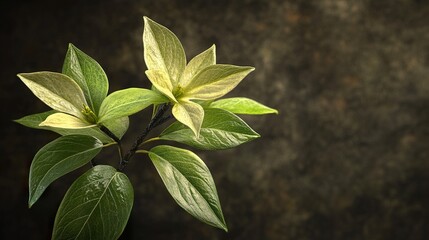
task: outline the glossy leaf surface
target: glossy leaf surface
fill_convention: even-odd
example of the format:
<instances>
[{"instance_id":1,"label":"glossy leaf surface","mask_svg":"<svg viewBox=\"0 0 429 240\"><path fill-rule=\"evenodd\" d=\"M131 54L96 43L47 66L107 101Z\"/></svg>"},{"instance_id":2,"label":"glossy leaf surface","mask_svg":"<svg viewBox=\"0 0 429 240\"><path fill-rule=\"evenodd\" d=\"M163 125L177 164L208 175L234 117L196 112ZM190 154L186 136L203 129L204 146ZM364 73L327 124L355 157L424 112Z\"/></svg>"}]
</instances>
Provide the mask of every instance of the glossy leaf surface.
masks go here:
<instances>
[{"instance_id":1,"label":"glossy leaf surface","mask_svg":"<svg viewBox=\"0 0 429 240\"><path fill-rule=\"evenodd\" d=\"M214 181L209 170L203 161L196 155L192 152L187 150L165 145L161 145L153 148L149 151L149 155L167 189L176 202L186 211L201 221L213 226L223 229L227 232L227 229Z\"/></svg>"},{"instance_id":2,"label":"glossy leaf surface","mask_svg":"<svg viewBox=\"0 0 429 240\"><path fill-rule=\"evenodd\" d=\"M127 176L110 166L103 165L99 165L90 169L73 183L67 192L58 210L55 221L52 239L71 239L114 240L119 238L127 223L133 205L134 195L132 186Z\"/></svg>"},{"instance_id":3,"label":"glossy leaf surface","mask_svg":"<svg viewBox=\"0 0 429 240\"><path fill-rule=\"evenodd\" d=\"M39 150L35 156L30 167L29 184L29 204L30 208L34 204L49 185L54 181L64 175L86 164L99 153L103 145L99 140L89 136L79 135L67 135L59 138L49 143Z\"/></svg>"},{"instance_id":4,"label":"glossy leaf surface","mask_svg":"<svg viewBox=\"0 0 429 240\"><path fill-rule=\"evenodd\" d=\"M47 105L53 109L62 112L68 113L77 117L84 118L83 114L81 112L83 106L87 104L82 91L75 81L63 74L52 72L36 72L32 73L22 73L17 75L27 86L33 93L37 97Z\"/></svg>"},{"instance_id":5,"label":"glossy leaf surface","mask_svg":"<svg viewBox=\"0 0 429 240\"><path fill-rule=\"evenodd\" d=\"M88 103L90 108L97 114L99 110L101 104L108 92L108 80L106 75L104 71L97 61L96 61L72 44L69 44L68 50L65 59L63 66L62 72L66 75L75 80L82 90Z\"/></svg>"},{"instance_id":6,"label":"glossy leaf surface","mask_svg":"<svg viewBox=\"0 0 429 240\"><path fill-rule=\"evenodd\" d=\"M243 114L256 115L269 114L273 113L278 114L277 110L264 105L254 100L248 98L240 97L233 98L226 98L217 100L208 105L212 108L218 108L222 109L238 114Z\"/></svg>"},{"instance_id":7,"label":"glossy leaf surface","mask_svg":"<svg viewBox=\"0 0 429 240\"><path fill-rule=\"evenodd\" d=\"M204 119L202 124L199 137L196 137L189 128L178 122L176 122L171 125L161 133L160 138L166 140L171 140L186 144L199 149L210 150L218 150L231 148L252 140L261 136L252 129L241 119L237 116L227 111L220 109L205 109Z\"/></svg>"}]
</instances>

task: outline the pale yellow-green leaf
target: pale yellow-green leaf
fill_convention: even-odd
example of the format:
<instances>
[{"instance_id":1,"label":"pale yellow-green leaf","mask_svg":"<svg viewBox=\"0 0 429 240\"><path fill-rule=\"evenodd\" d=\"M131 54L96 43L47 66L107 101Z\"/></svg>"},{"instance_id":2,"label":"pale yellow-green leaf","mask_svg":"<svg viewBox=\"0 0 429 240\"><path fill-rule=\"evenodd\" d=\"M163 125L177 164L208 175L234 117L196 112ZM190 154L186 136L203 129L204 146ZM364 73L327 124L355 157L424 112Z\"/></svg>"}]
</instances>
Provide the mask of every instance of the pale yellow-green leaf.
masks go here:
<instances>
[{"instance_id":1,"label":"pale yellow-green leaf","mask_svg":"<svg viewBox=\"0 0 429 240\"><path fill-rule=\"evenodd\" d=\"M195 76L184 89L183 98L205 100L209 100L219 98L223 96L229 92L237 86L245 76L255 69L252 67L248 67L229 65L221 64L217 64L208 67L204 69Z\"/></svg>"},{"instance_id":2,"label":"pale yellow-green leaf","mask_svg":"<svg viewBox=\"0 0 429 240\"><path fill-rule=\"evenodd\" d=\"M176 86L186 66L186 56L182 45L175 34L165 27L144 16L144 31L143 35L144 55L144 59L148 69L160 69L166 72L169 76L173 86Z\"/></svg>"},{"instance_id":3,"label":"pale yellow-green leaf","mask_svg":"<svg viewBox=\"0 0 429 240\"><path fill-rule=\"evenodd\" d=\"M157 90L169 98L169 99L174 102L178 102L177 101L172 92L173 92L173 86L168 75L165 71L157 69L150 69L152 70L148 70L145 72L147 76Z\"/></svg>"},{"instance_id":4,"label":"pale yellow-green leaf","mask_svg":"<svg viewBox=\"0 0 429 240\"><path fill-rule=\"evenodd\" d=\"M34 94L37 97L47 105L53 109L62 112L68 113L80 118L84 117L81 111L84 105L87 105L83 92L77 83L64 74L52 72L35 72L33 73L24 73L18 74L18 76Z\"/></svg>"},{"instance_id":5,"label":"pale yellow-green leaf","mask_svg":"<svg viewBox=\"0 0 429 240\"><path fill-rule=\"evenodd\" d=\"M90 128L96 126L93 124L91 124L71 115L63 113L55 113L50 115L44 120L46 121L41 122L39 126L44 127L53 127L58 128L73 129Z\"/></svg>"},{"instance_id":6,"label":"pale yellow-green leaf","mask_svg":"<svg viewBox=\"0 0 429 240\"><path fill-rule=\"evenodd\" d=\"M202 107L198 104L190 101L179 101L181 102L175 104L173 107L172 111L173 115L177 120L190 128L194 133L196 137L199 137L199 134L204 117L204 111Z\"/></svg>"},{"instance_id":7,"label":"pale yellow-green leaf","mask_svg":"<svg viewBox=\"0 0 429 240\"><path fill-rule=\"evenodd\" d=\"M200 72L207 67L216 64L216 48L213 44L210 48L196 56L188 63L181 77L181 79L179 83L180 86L185 88L186 86L194 76Z\"/></svg>"}]
</instances>

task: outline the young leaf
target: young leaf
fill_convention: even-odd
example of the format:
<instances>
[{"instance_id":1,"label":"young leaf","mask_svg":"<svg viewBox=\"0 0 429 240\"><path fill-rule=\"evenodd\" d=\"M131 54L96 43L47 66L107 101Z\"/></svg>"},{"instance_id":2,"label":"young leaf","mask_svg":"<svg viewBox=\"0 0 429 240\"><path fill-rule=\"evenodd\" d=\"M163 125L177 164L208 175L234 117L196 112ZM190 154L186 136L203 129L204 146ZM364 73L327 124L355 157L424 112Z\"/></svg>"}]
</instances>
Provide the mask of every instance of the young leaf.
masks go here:
<instances>
[{"instance_id":1,"label":"young leaf","mask_svg":"<svg viewBox=\"0 0 429 240\"><path fill-rule=\"evenodd\" d=\"M107 95L108 91L108 80L106 75L104 71L100 65L92 58L80 50L72 44L69 44L68 50L65 59L63 66L62 72L66 75L77 82L77 83L82 89L90 108L98 115L99 108L102 102Z\"/></svg>"},{"instance_id":2,"label":"young leaf","mask_svg":"<svg viewBox=\"0 0 429 240\"><path fill-rule=\"evenodd\" d=\"M61 203L56 215L52 237L53 240L60 239L82 239L103 240L118 239L127 224L133 204L134 194L132 186L128 178L125 174L116 171L113 167L104 165L99 165L92 168L78 178L71 186L64 197Z\"/></svg>"},{"instance_id":3,"label":"young leaf","mask_svg":"<svg viewBox=\"0 0 429 240\"><path fill-rule=\"evenodd\" d=\"M252 129L241 119L237 116L227 111L219 109L205 109L204 119L201 128L199 137L196 137L188 127L178 122L176 122L171 125L161 133L160 138L164 140L170 140L186 144L199 149L208 150L218 150L232 148L244 143L260 137L261 136Z\"/></svg>"},{"instance_id":4,"label":"young leaf","mask_svg":"<svg viewBox=\"0 0 429 240\"><path fill-rule=\"evenodd\" d=\"M208 107L214 108L218 108L222 109L238 114L245 114L256 115L269 114L273 113L278 114L277 110L264 105L254 100L248 98L240 97L236 97L234 98L228 98L217 100L211 103Z\"/></svg>"},{"instance_id":5,"label":"young leaf","mask_svg":"<svg viewBox=\"0 0 429 240\"><path fill-rule=\"evenodd\" d=\"M210 48L196 56L187 64L179 82L181 86L186 86L193 77L207 67L216 64L216 48L213 44Z\"/></svg>"},{"instance_id":6,"label":"young leaf","mask_svg":"<svg viewBox=\"0 0 429 240\"><path fill-rule=\"evenodd\" d=\"M167 189L176 202L186 211L201 221L206 223L212 226L220 228L227 231L227 229L214 181L209 170L203 161L191 151L170 146L163 145L154 147L149 151L149 155Z\"/></svg>"},{"instance_id":7,"label":"young leaf","mask_svg":"<svg viewBox=\"0 0 429 240\"><path fill-rule=\"evenodd\" d=\"M155 69L150 69L152 70L147 70L145 73L157 91L161 92L163 94L168 97L171 101L176 102L178 102L173 94L173 86L170 81L170 78L167 73L161 70Z\"/></svg>"},{"instance_id":8,"label":"young leaf","mask_svg":"<svg viewBox=\"0 0 429 240\"><path fill-rule=\"evenodd\" d=\"M99 119L98 122L103 122L114 119L122 117L131 115L142 110L150 105L163 103L168 101L165 97L153 91L147 89L137 88L127 88L129 89L120 90L113 93L106 97L101 106L100 109Z\"/></svg>"},{"instance_id":9,"label":"young leaf","mask_svg":"<svg viewBox=\"0 0 429 240\"><path fill-rule=\"evenodd\" d=\"M81 111L83 106L87 105L83 92L77 83L67 76L63 74L52 72L36 72L32 73L22 73L17 75L37 97L53 109L58 111L67 113L83 119L84 117Z\"/></svg>"},{"instance_id":10,"label":"young leaf","mask_svg":"<svg viewBox=\"0 0 429 240\"><path fill-rule=\"evenodd\" d=\"M83 135L92 136L98 139L104 143L110 143L114 141L97 127L84 128L78 129L73 129L59 128L44 126L39 125L49 116L57 112L54 110L36 114L29 115L14 121L28 127L38 129L49 130L57 133L64 136L67 135ZM106 127L120 139L124 134L127 130L129 125L129 121L128 117L123 117L104 122L103 124Z\"/></svg>"},{"instance_id":11,"label":"young leaf","mask_svg":"<svg viewBox=\"0 0 429 240\"><path fill-rule=\"evenodd\" d=\"M186 56L182 45L176 35L170 31L170 30L163 26L144 16L144 31L143 35L144 57L145 62L149 70L158 69L168 73L172 86L176 86L178 81L186 66Z\"/></svg>"},{"instance_id":12,"label":"young leaf","mask_svg":"<svg viewBox=\"0 0 429 240\"><path fill-rule=\"evenodd\" d=\"M99 153L103 145L98 139L89 136L79 135L70 135L61 137L49 143L39 150L35 156L30 167L29 184L29 208L33 205L52 182L64 175L86 164Z\"/></svg>"},{"instance_id":13,"label":"young leaf","mask_svg":"<svg viewBox=\"0 0 429 240\"><path fill-rule=\"evenodd\" d=\"M63 113L55 113L50 115L44 120L44 121L40 123L40 126L60 128L73 129L77 129L88 128L96 126L96 125L88 123L89 122L84 121L81 119L71 115Z\"/></svg>"},{"instance_id":14,"label":"young leaf","mask_svg":"<svg viewBox=\"0 0 429 240\"><path fill-rule=\"evenodd\" d=\"M205 100L209 100L219 98L223 96L229 92L239 84L242 79L252 71L255 69L252 67L246 67L220 64L216 64L208 67L204 69L200 72L185 86L183 86L184 90L184 98Z\"/></svg>"},{"instance_id":15,"label":"young leaf","mask_svg":"<svg viewBox=\"0 0 429 240\"><path fill-rule=\"evenodd\" d=\"M195 136L198 137L200 132L201 125L204 117L204 111L202 107L198 104L190 101L182 101L178 103L176 103L173 107L172 112L174 116L177 120L185 125L190 128Z\"/></svg>"}]
</instances>

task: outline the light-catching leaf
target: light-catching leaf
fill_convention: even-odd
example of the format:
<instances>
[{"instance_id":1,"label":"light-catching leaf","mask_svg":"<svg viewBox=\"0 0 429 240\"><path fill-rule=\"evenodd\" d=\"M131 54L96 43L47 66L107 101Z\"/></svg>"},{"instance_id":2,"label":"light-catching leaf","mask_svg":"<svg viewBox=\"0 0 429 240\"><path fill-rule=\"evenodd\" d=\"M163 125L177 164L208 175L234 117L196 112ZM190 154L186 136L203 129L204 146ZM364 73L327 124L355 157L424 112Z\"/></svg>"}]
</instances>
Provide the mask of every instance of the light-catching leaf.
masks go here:
<instances>
[{"instance_id":1,"label":"light-catching leaf","mask_svg":"<svg viewBox=\"0 0 429 240\"><path fill-rule=\"evenodd\" d=\"M79 135L70 135L61 137L49 143L39 150L35 156L30 167L29 184L29 208L33 205L52 182L64 175L86 164L99 153L103 145L98 139L89 136Z\"/></svg>"},{"instance_id":2,"label":"light-catching leaf","mask_svg":"<svg viewBox=\"0 0 429 240\"><path fill-rule=\"evenodd\" d=\"M210 150L218 150L232 148L260 137L260 135L253 130L241 119L237 116L227 111L220 109L205 109L204 119L202 124L199 137L196 137L189 128L179 122L175 122L162 132L160 136L161 139L174 141L186 144L199 149Z\"/></svg>"},{"instance_id":3,"label":"light-catching leaf","mask_svg":"<svg viewBox=\"0 0 429 240\"><path fill-rule=\"evenodd\" d=\"M99 109L102 102L107 95L108 91L108 80L106 75L104 71L100 65L92 58L76 47L70 43L68 49L63 66L62 72L66 75L77 82L77 83L82 89L90 108L97 114L98 114Z\"/></svg>"},{"instance_id":4,"label":"light-catching leaf","mask_svg":"<svg viewBox=\"0 0 429 240\"><path fill-rule=\"evenodd\" d=\"M176 86L186 66L186 56L182 45L176 35L170 31L170 30L163 26L144 16L144 31L143 35L144 57L145 62L149 70L156 69L164 71L169 75L172 87Z\"/></svg>"},{"instance_id":5,"label":"light-catching leaf","mask_svg":"<svg viewBox=\"0 0 429 240\"><path fill-rule=\"evenodd\" d=\"M218 64L207 67L197 74L184 88L184 98L205 100L209 100L219 98L223 96L229 92L237 86L244 77L255 69L252 67L248 67L229 65L221 64Z\"/></svg>"},{"instance_id":6,"label":"light-catching leaf","mask_svg":"<svg viewBox=\"0 0 429 240\"><path fill-rule=\"evenodd\" d=\"M180 122L187 126L188 127L192 130L194 136L198 137L200 132L200 130L204 116L204 110L199 104L189 101L182 101L178 103L176 103L173 107L172 112L174 117Z\"/></svg>"},{"instance_id":7,"label":"light-catching leaf","mask_svg":"<svg viewBox=\"0 0 429 240\"><path fill-rule=\"evenodd\" d=\"M71 129L77 129L88 128L96 126L96 125L88 123L89 122L84 121L81 119L71 115L63 113L56 113L49 115L41 124L40 122L40 126L60 128Z\"/></svg>"},{"instance_id":8,"label":"light-catching leaf","mask_svg":"<svg viewBox=\"0 0 429 240\"><path fill-rule=\"evenodd\" d=\"M142 110L150 105L155 104L159 104L168 101L166 98L156 92L147 89L139 88L127 88L129 89L120 90L113 93L106 97L101 106L100 109L99 119L98 122L105 122L105 121L131 115Z\"/></svg>"},{"instance_id":9,"label":"light-catching leaf","mask_svg":"<svg viewBox=\"0 0 429 240\"><path fill-rule=\"evenodd\" d=\"M162 70L154 69L150 69L152 70L147 70L145 73L155 89L163 94L168 97L171 101L176 102L178 102L173 94L173 86L170 81L170 78L166 72Z\"/></svg>"},{"instance_id":10,"label":"light-catching leaf","mask_svg":"<svg viewBox=\"0 0 429 240\"><path fill-rule=\"evenodd\" d=\"M226 98L217 100L211 103L208 107L214 108L218 108L222 109L238 114L243 114L256 115L269 114L273 113L278 114L277 110L264 105L252 99L241 97L237 97L233 98Z\"/></svg>"},{"instance_id":11,"label":"light-catching leaf","mask_svg":"<svg viewBox=\"0 0 429 240\"><path fill-rule=\"evenodd\" d=\"M37 97L51 108L58 111L68 113L77 117L84 119L84 116L81 111L85 105L87 105L83 92L76 82L64 74L52 72L36 72L32 73L22 73L17 75Z\"/></svg>"},{"instance_id":12,"label":"light-catching leaf","mask_svg":"<svg viewBox=\"0 0 429 240\"><path fill-rule=\"evenodd\" d=\"M114 240L118 239L127 224L133 204L134 194L132 186L127 176L110 166L103 165L99 165L92 168L78 178L71 186L64 197L61 203L56 215L52 237L53 240L62 239L75 239L110 240Z\"/></svg>"},{"instance_id":13,"label":"light-catching leaf","mask_svg":"<svg viewBox=\"0 0 429 240\"><path fill-rule=\"evenodd\" d=\"M185 210L193 216L202 221L212 226L220 228L227 231L227 227L223 215L215 184L209 170L203 161L196 155L192 152L187 150L165 145L153 147L148 153L167 189L176 202Z\"/></svg>"},{"instance_id":14,"label":"light-catching leaf","mask_svg":"<svg viewBox=\"0 0 429 240\"><path fill-rule=\"evenodd\" d=\"M216 48L213 44L210 48L196 56L187 64L179 82L181 87L185 87L192 79L193 77L207 67L216 64Z\"/></svg>"},{"instance_id":15,"label":"light-catching leaf","mask_svg":"<svg viewBox=\"0 0 429 240\"><path fill-rule=\"evenodd\" d=\"M85 128L79 129L70 129L41 126L40 125L48 116L58 112L54 110L36 114L29 115L14 121L27 127L38 129L49 130L57 133L64 136L67 135L83 135L92 136L98 139L104 143L110 143L115 141L101 131L98 127ZM129 121L128 117L119 118L107 121L102 124L106 127L120 139L121 139L124 134L127 130L129 125Z\"/></svg>"}]
</instances>

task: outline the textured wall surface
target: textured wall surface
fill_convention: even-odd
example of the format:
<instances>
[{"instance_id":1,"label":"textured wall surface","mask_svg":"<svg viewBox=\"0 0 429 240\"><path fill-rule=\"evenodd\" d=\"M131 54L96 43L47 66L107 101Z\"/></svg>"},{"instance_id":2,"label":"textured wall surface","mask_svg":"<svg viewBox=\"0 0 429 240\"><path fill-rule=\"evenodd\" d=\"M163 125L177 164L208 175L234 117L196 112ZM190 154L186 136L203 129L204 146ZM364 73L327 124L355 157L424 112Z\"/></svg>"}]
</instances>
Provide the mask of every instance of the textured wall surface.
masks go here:
<instances>
[{"instance_id":1,"label":"textured wall surface","mask_svg":"<svg viewBox=\"0 0 429 240\"><path fill-rule=\"evenodd\" d=\"M255 66L256 70L229 95L251 97L278 109L281 114L244 118L263 138L232 150L213 152L197 152L212 170L230 232L226 233L198 222L179 208L168 194L150 161L143 157L135 158L126 170L134 185L136 196L131 218L122 239L402 239L429 239L429 5L428 1L384 0L374 1L334 0L300 1L284 0L272 1L254 0L232 1L118 1L112 1L46 1L42 3L9 1L1 1L1 69L0 73L1 103L0 232L0 239L49 239L56 210L66 189L85 168L72 173L55 182L32 209L27 209L28 171L32 158L39 148L55 138L55 134L30 129L14 124L10 120L48 109L16 77L16 73L45 70L60 71L68 43L71 42L100 62L109 77L111 91L129 87L150 87L144 73L141 36L143 29L142 16L146 15L171 29L182 41L189 58L209 47L213 43L217 44L218 62ZM131 118L132 127L124 140L128 147L147 121L151 111L146 111ZM103 155L106 162L116 163L116 153L107 151Z\"/></svg>"}]
</instances>

